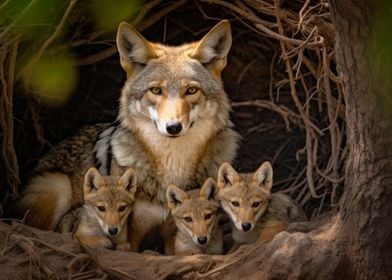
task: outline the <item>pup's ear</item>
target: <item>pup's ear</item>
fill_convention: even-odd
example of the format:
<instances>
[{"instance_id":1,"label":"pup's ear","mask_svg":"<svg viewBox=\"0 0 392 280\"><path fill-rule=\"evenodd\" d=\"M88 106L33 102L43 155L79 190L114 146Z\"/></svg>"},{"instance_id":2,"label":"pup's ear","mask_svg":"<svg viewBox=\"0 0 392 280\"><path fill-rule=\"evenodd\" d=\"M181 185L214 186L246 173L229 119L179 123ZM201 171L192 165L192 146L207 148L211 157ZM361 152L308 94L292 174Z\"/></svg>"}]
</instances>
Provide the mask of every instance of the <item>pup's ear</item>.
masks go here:
<instances>
[{"instance_id":1,"label":"pup's ear","mask_svg":"<svg viewBox=\"0 0 392 280\"><path fill-rule=\"evenodd\" d=\"M191 55L191 57L198 60L209 69L210 69L216 74L220 75L220 73L226 65L227 60L227 56L231 47L232 41L230 22L226 20L222 20L207 33L198 43L194 51Z\"/></svg>"},{"instance_id":2,"label":"pup's ear","mask_svg":"<svg viewBox=\"0 0 392 280\"><path fill-rule=\"evenodd\" d=\"M131 168L130 168L126 170L126 171L120 178L118 182L118 187L122 187L123 188L131 194L134 195L136 191L137 187L137 180L136 175L133 169Z\"/></svg>"},{"instance_id":3,"label":"pup's ear","mask_svg":"<svg viewBox=\"0 0 392 280\"><path fill-rule=\"evenodd\" d=\"M179 205L183 203L183 201L187 199L188 197L187 193L178 187L174 185L169 185L167 189L166 196L169 208L172 209L176 208Z\"/></svg>"},{"instance_id":4,"label":"pup's ear","mask_svg":"<svg viewBox=\"0 0 392 280\"><path fill-rule=\"evenodd\" d=\"M217 185L215 180L211 178L207 178L202 187L200 190L199 196L207 198L209 200L215 200L217 192Z\"/></svg>"},{"instance_id":5,"label":"pup's ear","mask_svg":"<svg viewBox=\"0 0 392 280\"><path fill-rule=\"evenodd\" d=\"M267 161L262 164L254 174L252 179L254 183L270 192L273 182L273 171L271 163Z\"/></svg>"},{"instance_id":6,"label":"pup's ear","mask_svg":"<svg viewBox=\"0 0 392 280\"><path fill-rule=\"evenodd\" d=\"M223 188L234 186L232 185L240 180L240 176L230 164L226 162L224 162L220 167L218 173L218 180L217 185L219 189L225 189Z\"/></svg>"},{"instance_id":7,"label":"pup's ear","mask_svg":"<svg viewBox=\"0 0 392 280\"><path fill-rule=\"evenodd\" d=\"M105 182L102 176L96 168L92 167L90 168L89 168L85 175L84 179L84 183L83 190L85 195L94 192L98 191L101 188L105 187Z\"/></svg>"},{"instance_id":8,"label":"pup's ear","mask_svg":"<svg viewBox=\"0 0 392 280\"><path fill-rule=\"evenodd\" d=\"M120 56L120 61L121 65L126 72L128 77L130 77L136 65L145 65L149 60L153 58L158 58L151 44L135 29L127 23L123 22L119 26L116 41L117 46Z\"/></svg>"}]
</instances>

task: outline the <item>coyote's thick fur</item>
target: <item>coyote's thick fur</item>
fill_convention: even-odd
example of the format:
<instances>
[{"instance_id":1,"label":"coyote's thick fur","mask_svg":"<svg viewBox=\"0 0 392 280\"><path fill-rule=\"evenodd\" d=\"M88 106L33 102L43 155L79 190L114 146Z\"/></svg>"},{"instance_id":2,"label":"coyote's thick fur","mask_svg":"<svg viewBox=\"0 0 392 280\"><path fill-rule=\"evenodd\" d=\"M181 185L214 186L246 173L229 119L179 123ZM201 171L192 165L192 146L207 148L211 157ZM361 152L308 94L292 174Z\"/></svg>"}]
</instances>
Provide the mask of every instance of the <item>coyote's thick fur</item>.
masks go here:
<instances>
[{"instance_id":1,"label":"coyote's thick fur","mask_svg":"<svg viewBox=\"0 0 392 280\"><path fill-rule=\"evenodd\" d=\"M41 162L26 187L19 204L19 210L30 211L26 218L28 223L44 229L53 229L64 214L72 207L82 202L82 189L83 175L90 166L96 165L103 175L121 175L128 167L132 167L138 176L138 191L132 219L133 230L131 246L136 250L143 236L154 227L162 223L168 213L166 201L166 186L174 184L189 190L202 184L207 177L215 177L221 163L225 161L232 162L236 152L238 136L231 128L232 124L229 119L230 106L221 81L221 72L226 65L227 57L232 42L229 21L223 21L218 24L199 41L174 47L147 41L132 27L125 23L120 24L117 35L117 46L119 51L121 64L128 75L120 99L120 110L117 124L93 126L82 130L80 134L55 147Z\"/></svg>"},{"instance_id":2,"label":"coyote's thick fur","mask_svg":"<svg viewBox=\"0 0 392 280\"><path fill-rule=\"evenodd\" d=\"M135 193L137 188L136 179L133 168L129 168L121 177L107 176L102 176L97 169L92 167L87 172L85 176L83 188L84 196L84 202L83 207L79 207L71 211L64 216L57 227L57 231L64 232L72 231L76 239L89 246L94 247L114 248L118 250L131 250L128 240L128 217L132 212L135 199Z\"/></svg>"},{"instance_id":3,"label":"coyote's thick fur","mask_svg":"<svg viewBox=\"0 0 392 280\"><path fill-rule=\"evenodd\" d=\"M264 162L254 174L239 174L235 170L229 163L223 163L219 170L218 179L218 185L219 191L218 196L224 209L232 220L233 226L233 230L232 234L234 242L236 245L251 243L258 241L269 241L279 232L285 230L288 224L295 221L306 221L306 216L298 204L287 195L279 193L271 193L273 181L273 171L270 162Z\"/></svg>"},{"instance_id":4,"label":"coyote's thick fur","mask_svg":"<svg viewBox=\"0 0 392 280\"><path fill-rule=\"evenodd\" d=\"M218 226L218 222L219 216L218 212L220 205L216 197L217 191L216 183L214 179L208 178L200 190L193 190L186 192L174 185L168 186L167 195L168 205L171 211L171 214L177 228L174 244L174 253L183 255L200 254L223 254L223 238L222 233Z\"/></svg>"}]
</instances>

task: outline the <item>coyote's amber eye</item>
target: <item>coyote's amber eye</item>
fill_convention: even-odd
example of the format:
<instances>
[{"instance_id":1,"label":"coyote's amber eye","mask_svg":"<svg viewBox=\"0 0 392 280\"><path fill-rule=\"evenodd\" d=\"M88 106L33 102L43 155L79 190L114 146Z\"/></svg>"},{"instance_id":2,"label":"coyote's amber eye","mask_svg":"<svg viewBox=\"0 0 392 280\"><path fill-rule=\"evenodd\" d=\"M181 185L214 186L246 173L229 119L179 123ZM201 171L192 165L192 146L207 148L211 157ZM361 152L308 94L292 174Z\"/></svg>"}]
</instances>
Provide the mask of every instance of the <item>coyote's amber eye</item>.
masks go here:
<instances>
[{"instance_id":1,"label":"coyote's amber eye","mask_svg":"<svg viewBox=\"0 0 392 280\"><path fill-rule=\"evenodd\" d=\"M204 216L205 220L207 220L211 219L212 215L212 213L209 213L205 214L205 218Z\"/></svg>"},{"instance_id":2,"label":"coyote's amber eye","mask_svg":"<svg viewBox=\"0 0 392 280\"><path fill-rule=\"evenodd\" d=\"M119 212L123 212L126 208L126 206L120 206L118 209Z\"/></svg>"},{"instance_id":3,"label":"coyote's amber eye","mask_svg":"<svg viewBox=\"0 0 392 280\"><path fill-rule=\"evenodd\" d=\"M189 223L192 222L192 217L188 216L187 216L183 218L185 219L184 220Z\"/></svg>"},{"instance_id":4,"label":"coyote's amber eye","mask_svg":"<svg viewBox=\"0 0 392 280\"><path fill-rule=\"evenodd\" d=\"M191 95L197 93L197 91L200 89L196 88L198 87L192 86L187 89L185 94L187 95Z\"/></svg>"},{"instance_id":5,"label":"coyote's amber eye","mask_svg":"<svg viewBox=\"0 0 392 280\"><path fill-rule=\"evenodd\" d=\"M162 91L160 87L152 87L149 89L153 94L157 95L161 95L162 93Z\"/></svg>"},{"instance_id":6,"label":"coyote's amber eye","mask_svg":"<svg viewBox=\"0 0 392 280\"><path fill-rule=\"evenodd\" d=\"M258 207L261 203L259 202L254 202L252 205L253 209L254 208Z\"/></svg>"},{"instance_id":7,"label":"coyote's amber eye","mask_svg":"<svg viewBox=\"0 0 392 280\"><path fill-rule=\"evenodd\" d=\"M239 202L235 201L231 201L231 203L234 207L238 207L239 206Z\"/></svg>"},{"instance_id":8,"label":"coyote's amber eye","mask_svg":"<svg viewBox=\"0 0 392 280\"><path fill-rule=\"evenodd\" d=\"M97 209L101 212L105 212L105 210L106 210L104 206L97 206Z\"/></svg>"}]
</instances>

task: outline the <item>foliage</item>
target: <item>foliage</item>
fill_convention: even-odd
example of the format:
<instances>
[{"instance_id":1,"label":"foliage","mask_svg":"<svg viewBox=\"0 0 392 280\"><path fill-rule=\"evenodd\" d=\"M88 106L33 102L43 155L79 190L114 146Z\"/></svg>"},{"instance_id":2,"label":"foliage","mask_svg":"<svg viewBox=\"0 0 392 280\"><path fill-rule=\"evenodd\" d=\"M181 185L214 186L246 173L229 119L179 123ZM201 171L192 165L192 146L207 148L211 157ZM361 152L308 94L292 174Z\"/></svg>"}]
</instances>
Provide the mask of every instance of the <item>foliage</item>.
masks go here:
<instances>
[{"instance_id":1,"label":"foliage","mask_svg":"<svg viewBox=\"0 0 392 280\"><path fill-rule=\"evenodd\" d=\"M41 101L53 104L64 103L73 91L77 80L77 67L70 51L69 35L66 31L70 29L71 23L69 18L76 8L86 9L85 13L90 13L94 20L91 29L114 31L121 21L132 19L139 7L139 0L129 0L109 1L99 0L89 1L87 5L78 5L77 0L66 1L62 0L25 0L15 1L5 0L0 7L0 20L2 27L0 37L1 45L7 46L17 42L18 52L16 63L16 78L23 78L25 88L29 91L34 92Z\"/></svg>"},{"instance_id":2,"label":"foliage","mask_svg":"<svg viewBox=\"0 0 392 280\"><path fill-rule=\"evenodd\" d=\"M387 112L391 114L392 110L392 54L391 50L392 44L392 2L387 0L379 1L378 6L377 4L378 9L374 11L372 21L373 37L371 41L371 45L368 52L370 63L373 69L374 79L379 84L380 102L380 106Z\"/></svg>"}]
</instances>

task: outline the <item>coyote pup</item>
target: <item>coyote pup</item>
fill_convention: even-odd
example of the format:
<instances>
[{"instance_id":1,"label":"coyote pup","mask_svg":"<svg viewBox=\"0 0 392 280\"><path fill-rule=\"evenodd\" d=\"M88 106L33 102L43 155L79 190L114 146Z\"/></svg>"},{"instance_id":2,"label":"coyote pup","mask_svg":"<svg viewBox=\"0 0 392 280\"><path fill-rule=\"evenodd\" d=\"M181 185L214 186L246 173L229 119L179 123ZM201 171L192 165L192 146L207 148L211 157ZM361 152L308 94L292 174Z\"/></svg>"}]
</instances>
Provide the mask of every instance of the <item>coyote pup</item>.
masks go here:
<instances>
[{"instance_id":1,"label":"coyote pup","mask_svg":"<svg viewBox=\"0 0 392 280\"><path fill-rule=\"evenodd\" d=\"M128 218L131 213L135 199L136 185L136 179L133 168L128 169L119 179L112 176L106 177L101 175L98 170L92 167L87 172L85 176L83 189L84 193L84 203L83 207L77 208L64 216L58 227L60 232L68 231L77 225L74 237L84 244L93 247L115 248L117 250L129 251L131 248L127 240L128 230Z\"/></svg>"},{"instance_id":2,"label":"coyote pup","mask_svg":"<svg viewBox=\"0 0 392 280\"><path fill-rule=\"evenodd\" d=\"M275 235L281 231L285 230L290 222L306 220L306 216L303 211L294 200L285 194L277 193L271 194L271 190L273 181L273 171L270 162L264 162L254 174L239 174L235 170L229 163L223 163L219 170L217 183L219 191L218 196L224 210L229 216L233 222L232 235L235 245L246 244L253 243L257 241L267 241L272 240Z\"/></svg>"},{"instance_id":3,"label":"coyote pup","mask_svg":"<svg viewBox=\"0 0 392 280\"><path fill-rule=\"evenodd\" d=\"M174 254L188 255L195 254L223 254L223 238L222 233L218 226L218 210L220 206L216 198L216 182L212 178L208 178L200 190L194 190L186 192L174 185L170 185L167 190L167 196L168 206L171 211L171 214L177 228L174 245Z\"/></svg>"}]
</instances>

